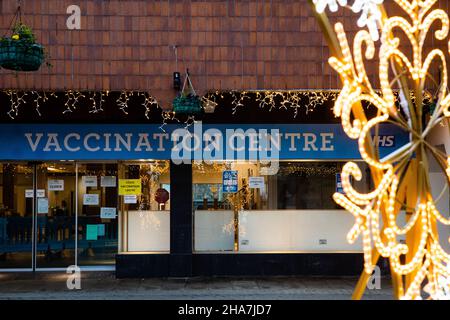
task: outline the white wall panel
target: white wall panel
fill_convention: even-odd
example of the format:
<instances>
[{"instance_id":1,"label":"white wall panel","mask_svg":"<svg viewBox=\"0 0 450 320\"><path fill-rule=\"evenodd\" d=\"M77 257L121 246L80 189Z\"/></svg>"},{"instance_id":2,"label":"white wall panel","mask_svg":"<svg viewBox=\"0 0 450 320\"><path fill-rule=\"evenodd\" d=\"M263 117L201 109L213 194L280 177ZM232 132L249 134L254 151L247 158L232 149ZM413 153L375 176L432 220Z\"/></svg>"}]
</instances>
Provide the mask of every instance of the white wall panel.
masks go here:
<instances>
[{"instance_id":1,"label":"white wall panel","mask_svg":"<svg viewBox=\"0 0 450 320\"><path fill-rule=\"evenodd\" d=\"M240 251L309 251L313 252L328 251L349 251L360 252L362 249L360 238L353 246L347 242L346 237L354 222L354 217L348 212L341 210L284 210L280 211L250 211L241 213L239 217L240 239Z\"/></svg>"},{"instance_id":2,"label":"white wall panel","mask_svg":"<svg viewBox=\"0 0 450 320\"><path fill-rule=\"evenodd\" d=\"M128 251L170 251L170 215L169 211L128 211Z\"/></svg>"},{"instance_id":3,"label":"white wall panel","mask_svg":"<svg viewBox=\"0 0 450 320\"><path fill-rule=\"evenodd\" d=\"M233 216L233 211L214 211L199 210L195 211L194 230L194 245L195 251L234 251L234 239Z\"/></svg>"}]
</instances>

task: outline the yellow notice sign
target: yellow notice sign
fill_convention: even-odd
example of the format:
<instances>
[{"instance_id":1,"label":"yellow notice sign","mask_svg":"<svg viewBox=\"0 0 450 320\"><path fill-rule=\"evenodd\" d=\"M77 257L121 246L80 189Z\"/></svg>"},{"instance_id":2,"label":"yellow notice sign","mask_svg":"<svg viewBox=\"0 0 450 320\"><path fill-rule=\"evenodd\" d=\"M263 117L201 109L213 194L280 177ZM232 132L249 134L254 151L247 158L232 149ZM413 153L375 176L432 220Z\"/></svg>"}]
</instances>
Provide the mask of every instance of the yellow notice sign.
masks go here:
<instances>
[{"instance_id":1,"label":"yellow notice sign","mask_svg":"<svg viewBox=\"0 0 450 320\"><path fill-rule=\"evenodd\" d=\"M119 195L140 195L141 193L141 180L139 179L119 179Z\"/></svg>"}]
</instances>

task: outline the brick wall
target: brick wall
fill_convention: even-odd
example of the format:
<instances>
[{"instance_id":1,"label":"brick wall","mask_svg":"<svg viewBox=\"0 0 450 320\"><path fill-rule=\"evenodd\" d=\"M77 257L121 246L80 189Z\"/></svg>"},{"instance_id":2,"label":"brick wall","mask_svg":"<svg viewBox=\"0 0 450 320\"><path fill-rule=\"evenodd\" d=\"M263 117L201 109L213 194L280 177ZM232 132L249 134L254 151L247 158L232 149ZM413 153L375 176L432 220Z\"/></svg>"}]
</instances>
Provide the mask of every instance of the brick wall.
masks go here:
<instances>
[{"instance_id":1,"label":"brick wall","mask_svg":"<svg viewBox=\"0 0 450 320\"><path fill-rule=\"evenodd\" d=\"M39 41L48 47L52 59L53 69L44 67L37 73L16 75L0 69L0 88L44 89L62 89L117 90L128 89L148 91L162 101L170 101L175 94L172 88L172 73L189 68L194 84L200 93L210 89L310 89L339 88L339 80L336 74L326 63L329 53L314 17L306 0L217 0L210 1L178 0L164 1L124 0L23 0L23 20L34 29ZM82 31L69 31L66 27L66 8L72 4L80 5L82 12ZM0 0L0 25L2 33L6 32L17 5L17 0ZM356 23L350 10L341 10L339 14L334 16L345 22L347 28L354 31ZM449 0L440 0L439 6L448 11ZM178 68L172 45L178 45Z\"/></svg>"}]
</instances>

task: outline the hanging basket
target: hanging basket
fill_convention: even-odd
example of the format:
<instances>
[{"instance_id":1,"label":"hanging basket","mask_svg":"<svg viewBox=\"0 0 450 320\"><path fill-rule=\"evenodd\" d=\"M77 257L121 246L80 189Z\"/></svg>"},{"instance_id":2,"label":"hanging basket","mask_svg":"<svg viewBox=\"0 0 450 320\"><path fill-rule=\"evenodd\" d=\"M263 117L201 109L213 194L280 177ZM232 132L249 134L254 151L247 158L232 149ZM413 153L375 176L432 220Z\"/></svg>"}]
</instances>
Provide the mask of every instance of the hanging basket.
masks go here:
<instances>
[{"instance_id":1,"label":"hanging basket","mask_svg":"<svg viewBox=\"0 0 450 320\"><path fill-rule=\"evenodd\" d=\"M20 71L37 71L44 62L44 48L40 44L32 43L28 40L16 40L9 38L4 38L0 40L0 66L5 69Z\"/></svg>"},{"instance_id":2,"label":"hanging basket","mask_svg":"<svg viewBox=\"0 0 450 320\"><path fill-rule=\"evenodd\" d=\"M200 114L202 111L202 105L200 97L196 93L194 89L188 73L187 71L182 91L173 101L173 109L175 113L180 114Z\"/></svg>"},{"instance_id":3,"label":"hanging basket","mask_svg":"<svg viewBox=\"0 0 450 320\"><path fill-rule=\"evenodd\" d=\"M202 112L201 103L200 99L198 96L190 95L186 96L180 95L174 99L173 104L173 109L175 113L182 114L198 114Z\"/></svg>"}]
</instances>

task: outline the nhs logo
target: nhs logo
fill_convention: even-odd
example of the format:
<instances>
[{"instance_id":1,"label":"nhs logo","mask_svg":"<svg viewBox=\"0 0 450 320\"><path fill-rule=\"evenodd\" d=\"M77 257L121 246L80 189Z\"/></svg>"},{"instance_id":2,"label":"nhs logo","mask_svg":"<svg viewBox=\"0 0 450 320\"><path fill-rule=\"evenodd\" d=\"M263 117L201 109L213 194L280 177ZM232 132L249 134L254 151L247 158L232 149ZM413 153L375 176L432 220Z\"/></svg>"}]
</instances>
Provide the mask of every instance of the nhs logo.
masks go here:
<instances>
[{"instance_id":1,"label":"nhs logo","mask_svg":"<svg viewBox=\"0 0 450 320\"><path fill-rule=\"evenodd\" d=\"M380 135L376 136L372 136L373 142L373 144L379 147L395 147L395 136L393 135Z\"/></svg>"}]
</instances>

